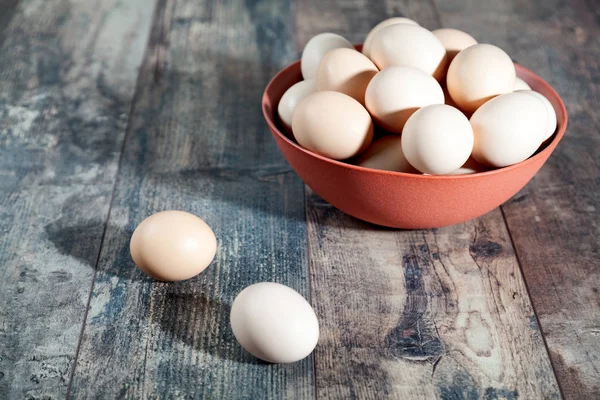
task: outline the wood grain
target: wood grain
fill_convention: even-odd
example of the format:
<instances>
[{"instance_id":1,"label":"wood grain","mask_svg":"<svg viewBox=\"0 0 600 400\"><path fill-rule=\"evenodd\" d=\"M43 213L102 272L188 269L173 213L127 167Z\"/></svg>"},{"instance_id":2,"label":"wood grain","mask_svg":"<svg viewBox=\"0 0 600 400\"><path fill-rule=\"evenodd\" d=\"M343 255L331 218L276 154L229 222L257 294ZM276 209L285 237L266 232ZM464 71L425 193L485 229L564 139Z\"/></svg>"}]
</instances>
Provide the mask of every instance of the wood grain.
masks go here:
<instances>
[{"instance_id":1,"label":"wood grain","mask_svg":"<svg viewBox=\"0 0 600 400\"><path fill-rule=\"evenodd\" d=\"M321 338L315 354L317 397L337 399L396 399L559 398L560 394L501 212L496 210L478 220L448 228L426 231L402 231L388 230L363 223L341 213L308 191L306 199L312 300L321 322ZM404 15L431 29L440 27L436 12L428 2L396 2L392 12L388 2L378 9L367 2L352 2L352 11L347 10L348 2L302 1L297 14L298 39L301 46L315 33L332 30L346 36L353 42L361 42L371 27L386 17ZM343 15L341 24L336 15Z\"/></svg>"},{"instance_id":2,"label":"wood grain","mask_svg":"<svg viewBox=\"0 0 600 400\"><path fill-rule=\"evenodd\" d=\"M306 239L303 202L303 185L283 159L269 133L260 110L262 91L274 73L296 57L292 36L293 6L287 1L196 1L159 1L149 46L140 78L106 236L71 392L72 398L222 398L226 399L313 398L314 390L312 357L290 365L272 365L261 362L244 352L234 339L229 324L229 308L234 298L245 286L260 281L275 281L291 286L307 297ZM129 238L134 227L152 213L167 209L182 209L201 216L214 229L219 244L216 259L200 276L181 283L158 283L144 276L134 265L129 255Z\"/></svg>"},{"instance_id":3,"label":"wood grain","mask_svg":"<svg viewBox=\"0 0 600 400\"><path fill-rule=\"evenodd\" d=\"M4 32L8 26L16 10L19 0L0 0L0 47L1 49L5 37Z\"/></svg>"},{"instance_id":4,"label":"wood grain","mask_svg":"<svg viewBox=\"0 0 600 400\"><path fill-rule=\"evenodd\" d=\"M319 398L344 399L432 399L560 398L558 388L512 247L499 210L471 222L447 228L425 231L399 231L377 228L344 215L312 193L307 196L308 229L312 299L321 323L321 338L315 354L317 393Z\"/></svg>"},{"instance_id":5,"label":"wood grain","mask_svg":"<svg viewBox=\"0 0 600 400\"><path fill-rule=\"evenodd\" d=\"M147 1L133 1L126 4L115 1L23 1L19 3L2 35L4 39L0 52L0 280L0 399L64 398L72 368L114 182L117 164L137 75L137 67L141 62L151 19Z\"/></svg>"},{"instance_id":6,"label":"wood grain","mask_svg":"<svg viewBox=\"0 0 600 400\"><path fill-rule=\"evenodd\" d=\"M467 30L479 40L499 45L521 64L539 74L553 86L564 100L570 115L567 133L551 158L529 185L503 207L504 212L516 249L565 398L576 399L600 397L600 250L598 238L600 233L600 127L600 24L591 7L598 6L598 2L572 1L533 1L512 0L503 2L487 1L468 1L458 4L438 2L443 25Z\"/></svg>"}]
</instances>

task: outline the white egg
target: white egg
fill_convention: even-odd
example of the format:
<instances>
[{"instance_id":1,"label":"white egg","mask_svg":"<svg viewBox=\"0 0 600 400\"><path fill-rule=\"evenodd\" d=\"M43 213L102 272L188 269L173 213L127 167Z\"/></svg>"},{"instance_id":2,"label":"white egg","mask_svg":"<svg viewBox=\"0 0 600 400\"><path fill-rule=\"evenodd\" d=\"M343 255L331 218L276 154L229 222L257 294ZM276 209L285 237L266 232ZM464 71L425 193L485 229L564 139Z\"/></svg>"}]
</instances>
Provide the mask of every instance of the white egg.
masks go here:
<instances>
[{"instance_id":1,"label":"white egg","mask_svg":"<svg viewBox=\"0 0 600 400\"><path fill-rule=\"evenodd\" d=\"M310 304L296 291L284 285L270 282L261 282L247 287L238 294L231 307L230 322L234 335L243 348L254 356L265 361L273 363L289 363L298 361L308 356L316 346L319 338L319 327L317 318Z\"/></svg>"},{"instance_id":2,"label":"white egg","mask_svg":"<svg viewBox=\"0 0 600 400\"><path fill-rule=\"evenodd\" d=\"M505 167L525 160L535 153L547 132L547 124L548 116L545 104L538 98L523 91L519 91L501 95L485 103L473 114L470 120L475 137L475 142L472 157L481 164L497 167Z\"/></svg>"},{"instance_id":3,"label":"white egg","mask_svg":"<svg viewBox=\"0 0 600 400\"><path fill-rule=\"evenodd\" d=\"M419 25L418 23L408 18L402 17L393 17L395 18L390 18L383 21L378 24L370 31L365 40L363 44L362 53L368 57L370 57L370 49L372 40L375 34L385 27L396 24L402 23L406 24Z\"/></svg>"},{"instance_id":4,"label":"white egg","mask_svg":"<svg viewBox=\"0 0 600 400\"><path fill-rule=\"evenodd\" d=\"M381 71L374 76L367 87L365 98L365 104L375 121L388 131L400 134L407 119L418 109L425 106L435 104L444 104L444 93L439 83L430 75L418 69L404 66L394 66Z\"/></svg>"},{"instance_id":5,"label":"white egg","mask_svg":"<svg viewBox=\"0 0 600 400\"><path fill-rule=\"evenodd\" d=\"M513 91L515 82L516 74L513 62L503 50L490 44L476 44L465 49L456 55L449 67L446 79L449 94L462 111L471 113L487 101L495 96Z\"/></svg>"},{"instance_id":6,"label":"white egg","mask_svg":"<svg viewBox=\"0 0 600 400\"><path fill-rule=\"evenodd\" d=\"M376 33L372 40L370 51L371 58L380 70L392 66L406 66L419 69L439 80L443 79L447 64L446 50L438 38L426 29L417 25L405 24L395 24L383 28Z\"/></svg>"},{"instance_id":7,"label":"white egg","mask_svg":"<svg viewBox=\"0 0 600 400\"><path fill-rule=\"evenodd\" d=\"M554 133L556 129L557 125L557 118L556 113L552 105L546 97L540 93L532 90L528 91L524 91L524 93L528 93L532 95L541 100L544 104L546 108L548 117L548 123L546 129L545 135L543 141L549 139Z\"/></svg>"},{"instance_id":8,"label":"white egg","mask_svg":"<svg viewBox=\"0 0 600 400\"><path fill-rule=\"evenodd\" d=\"M448 174L455 171L463 165L469 157L473 148L474 136L469 121L462 112L451 106L442 104L426 106L417 111L408 119L402 133L402 148L406 158L413 167L422 172L433 175L439 175Z\"/></svg>"},{"instance_id":9,"label":"white egg","mask_svg":"<svg viewBox=\"0 0 600 400\"><path fill-rule=\"evenodd\" d=\"M516 78L513 91L526 90L531 90L531 88L525 81L518 77L516 77Z\"/></svg>"},{"instance_id":10,"label":"white egg","mask_svg":"<svg viewBox=\"0 0 600 400\"><path fill-rule=\"evenodd\" d=\"M317 91L316 81L313 78L308 80L301 81L293 85L285 92L280 101L277 109L279 117L288 129L291 129L292 119L294 111L300 101L310 94Z\"/></svg>"},{"instance_id":11,"label":"white egg","mask_svg":"<svg viewBox=\"0 0 600 400\"><path fill-rule=\"evenodd\" d=\"M354 49L354 46L347 40L341 36L333 33L321 33L310 39L304 48L301 59L301 71L304 79L312 79L316 78L319 65L325 54L331 50L338 48L345 48Z\"/></svg>"},{"instance_id":12,"label":"white egg","mask_svg":"<svg viewBox=\"0 0 600 400\"><path fill-rule=\"evenodd\" d=\"M416 171L406 159L402 150L401 136L395 135L389 135L381 138L373 142L359 158L356 164L362 167L381 170L414 173Z\"/></svg>"},{"instance_id":13,"label":"white egg","mask_svg":"<svg viewBox=\"0 0 600 400\"><path fill-rule=\"evenodd\" d=\"M293 135L301 146L323 156L338 160L347 159L363 152L370 144L372 140L374 129L371 117L365 108L356 100L346 94L330 91L322 91L311 94L301 101L296 108L292 121L292 127Z\"/></svg>"}]
</instances>

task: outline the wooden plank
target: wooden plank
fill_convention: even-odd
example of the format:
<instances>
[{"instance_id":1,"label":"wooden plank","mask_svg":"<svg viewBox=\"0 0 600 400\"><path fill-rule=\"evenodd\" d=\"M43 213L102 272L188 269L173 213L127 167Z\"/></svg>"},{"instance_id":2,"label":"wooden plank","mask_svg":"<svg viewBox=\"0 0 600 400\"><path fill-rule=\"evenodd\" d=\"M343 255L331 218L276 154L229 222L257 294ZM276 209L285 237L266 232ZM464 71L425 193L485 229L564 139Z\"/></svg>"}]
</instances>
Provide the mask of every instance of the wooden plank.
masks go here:
<instances>
[{"instance_id":1,"label":"wooden plank","mask_svg":"<svg viewBox=\"0 0 600 400\"><path fill-rule=\"evenodd\" d=\"M302 399L314 397L313 358L289 365L272 365L257 361L242 350L233 337L229 324L229 308L235 296L246 286L257 281L276 281L291 286L307 297L306 240L302 184L279 153L263 119L260 107L261 92L275 72L296 57L292 36L293 4L277 0L253 1L203 1L167 0L159 3L129 129L104 246L100 258L93 294L71 393L74 398L100 397L105 398L287 398ZM202 275L182 283L158 283L144 276L132 263L128 248L131 232L146 216L163 209L183 209L203 217L214 230L219 244L216 259Z\"/></svg>"},{"instance_id":2,"label":"wooden plank","mask_svg":"<svg viewBox=\"0 0 600 400\"><path fill-rule=\"evenodd\" d=\"M321 338L315 354L317 397L337 399L370 399L393 398L401 399L518 398L559 398L560 394L501 212L496 210L474 221L448 228L425 231L401 231L384 229L360 222L336 210L308 191L306 199L312 300L321 322ZM402 15L415 19L429 29L440 27L435 11L429 3L406 1L392 9L386 2L383 13L366 2L329 2L303 1L298 8L297 25L301 29L298 41L302 44L319 31L334 30L358 43L376 23L387 17ZM346 17L341 23L334 18L343 12Z\"/></svg>"},{"instance_id":3,"label":"wooden plank","mask_svg":"<svg viewBox=\"0 0 600 400\"><path fill-rule=\"evenodd\" d=\"M591 8L599 3L575 0L570 2L521 0L499 2L491 1L469 1L458 4L438 3L443 24L466 30L481 40L499 45L523 65L536 72L551 84L562 97L570 114L568 131L551 158L529 185L509 202L503 208L529 290L543 330L554 366L565 397L575 399L600 397L600 277L599 245L600 227L600 139L598 133L600 126L600 80L600 26Z\"/></svg>"},{"instance_id":4,"label":"wooden plank","mask_svg":"<svg viewBox=\"0 0 600 400\"><path fill-rule=\"evenodd\" d=\"M381 21L392 16L403 16L413 19L418 20L419 24L429 29L437 28L439 24L436 11L428 2L412 1L408 0L398 1L385 0L378 6L363 0L357 0L348 2L340 1L330 1L324 2L313 0L296 0L297 6L297 16L296 20L298 49L302 49L311 37L322 32L332 32L341 34L353 43L362 43L371 28Z\"/></svg>"},{"instance_id":5,"label":"wooden plank","mask_svg":"<svg viewBox=\"0 0 600 400\"><path fill-rule=\"evenodd\" d=\"M400 231L380 229L346 216L313 194L307 197L308 229L312 299L321 322L321 338L315 353L317 396L325 398L396 399L559 398L560 394L511 244L498 209L474 221L448 228L424 231Z\"/></svg>"},{"instance_id":6,"label":"wooden plank","mask_svg":"<svg viewBox=\"0 0 600 400\"><path fill-rule=\"evenodd\" d=\"M3 34L14 14L18 4L19 0L0 0L0 10L2 11L0 14L0 48L2 48L2 44L4 41L5 36Z\"/></svg>"},{"instance_id":7,"label":"wooden plank","mask_svg":"<svg viewBox=\"0 0 600 400\"><path fill-rule=\"evenodd\" d=\"M151 3L141 0L125 3L114 1L28 1L22 0L3 34L5 39L0 50L0 280L0 399L64 398L74 360L108 209L131 100L133 96L138 66L142 59L151 20Z\"/></svg>"}]
</instances>

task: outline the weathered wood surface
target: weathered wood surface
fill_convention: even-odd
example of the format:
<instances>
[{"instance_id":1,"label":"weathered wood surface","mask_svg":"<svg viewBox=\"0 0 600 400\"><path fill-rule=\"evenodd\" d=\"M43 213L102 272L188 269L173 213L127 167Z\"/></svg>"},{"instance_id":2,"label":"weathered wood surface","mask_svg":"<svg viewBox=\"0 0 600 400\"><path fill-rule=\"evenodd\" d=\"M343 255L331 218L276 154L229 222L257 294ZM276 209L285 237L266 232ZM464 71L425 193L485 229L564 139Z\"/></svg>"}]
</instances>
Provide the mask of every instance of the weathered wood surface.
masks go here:
<instances>
[{"instance_id":1,"label":"weathered wood surface","mask_svg":"<svg viewBox=\"0 0 600 400\"><path fill-rule=\"evenodd\" d=\"M11 20L14 15L18 2L18 0L0 0L0 48L2 48L2 44L5 37L3 33L9 24Z\"/></svg>"},{"instance_id":2,"label":"weathered wood surface","mask_svg":"<svg viewBox=\"0 0 600 400\"><path fill-rule=\"evenodd\" d=\"M471 222L447 228L424 231L399 231L379 229L346 216L310 193L307 197L308 229L312 299L321 323L321 338L315 353L317 396L323 398L396 399L559 398L560 394L511 244L499 210Z\"/></svg>"},{"instance_id":3,"label":"weathered wood surface","mask_svg":"<svg viewBox=\"0 0 600 400\"><path fill-rule=\"evenodd\" d=\"M41 1L21 0L16 8L7 7L17 3L3 1L0 22L8 24L0 36L0 182L0 399L64 398L72 370L107 213L137 74L137 68L142 60L151 18L148 1L141 0L125 3L114 1Z\"/></svg>"},{"instance_id":4,"label":"weathered wood surface","mask_svg":"<svg viewBox=\"0 0 600 400\"><path fill-rule=\"evenodd\" d=\"M129 398L446 398L560 398L550 363L552 359L565 398L597 398L600 392L600 265L598 261L600 158L598 103L600 47L597 3L583 0L542 2L529 0L444 2L396 1L232 1L159 0L153 19L154 2L0 0L0 279L0 398ZM444 229L408 232L377 228L342 214L307 191L280 155L264 124L258 103L266 82L316 33L333 30L358 43L376 22L397 14L414 18L427 28L456 27L506 49L517 61L542 75L563 96L572 118L566 137L553 156L528 187L502 208L474 221ZM321 340L314 355L295 365L279 366L260 363L238 347L228 325L229 304L244 286L265 279L293 286L312 301L321 322ZM153 282L134 267L127 247L132 230L144 217L163 209L185 209L205 218L220 239L215 263L196 279L172 284ZM115 187L115 175L125 132L127 137ZM86 307L96 265L97 271L86 318ZM539 313L542 331L538 326L532 303ZM544 347L543 332L550 350L550 359ZM137 66L143 61L136 87Z\"/></svg>"},{"instance_id":5,"label":"weathered wood surface","mask_svg":"<svg viewBox=\"0 0 600 400\"><path fill-rule=\"evenodd\" d=\"M261 281L276 281L291 286L307 297L306 242L302 183L282 157L267 130L260 107L261 92L275 72L296 57L293 35L293 6L288 2L276 0L254 1L202 1L170 0L159 2L148 50L141 74L108 225L79 356L70 393L73 398L221 398L226 399L313 398L314 389L312 356L292 365L272 365L261 362L244 352L234 339L229 324L229 308L236 294L249 284ZM183 209L203 217L215 231L219 244L216 259L200 276L181 283L158 283L144 276L132 263L128 248L131 231L146 217L163 209Z\"/></svg>"},{"instance_id":6,"label":"weathered wood surface","mask_svg":"<svg viewBox=\"0 0 600 400\"><path fill-rule=\"evenodd\" d=\"M559 398L560 394L503 218L499 209L475 221L444 229L425 231L397 231L378 228L358 221L338 211L307 190L306 200L312 300L321 322L320 343L315 352L317 397L337 399L393 399ZM362 41L371 27L381 20L394 15L404 15L431 29L439 27L436 12L429 3L417 2L391 2L383 14L367 2L322 2L304 0L298 10L299 42L301 46L316 33L333 29L356 43ZM342 22L335 23L334 15L346 15Z\"/></svg>"},{"instance_id":7,"label":"weathered wood surface","mask_svg":"<svg viewBox=\"0 0 600 400\"><path fill-rule=\"evenodd\" d=\"M597 1L574 0L568 2L511 0L502 2L492 1L438 2L442 25L466 30L482 41L499 45L521 64L539 74L554 87L564 100L570 115L567 133L548 162L525 189L505 205L503 209L516 250L564 396L573 399L600 398L600 134L600 30Z\"/></svg>"}]
</instances>

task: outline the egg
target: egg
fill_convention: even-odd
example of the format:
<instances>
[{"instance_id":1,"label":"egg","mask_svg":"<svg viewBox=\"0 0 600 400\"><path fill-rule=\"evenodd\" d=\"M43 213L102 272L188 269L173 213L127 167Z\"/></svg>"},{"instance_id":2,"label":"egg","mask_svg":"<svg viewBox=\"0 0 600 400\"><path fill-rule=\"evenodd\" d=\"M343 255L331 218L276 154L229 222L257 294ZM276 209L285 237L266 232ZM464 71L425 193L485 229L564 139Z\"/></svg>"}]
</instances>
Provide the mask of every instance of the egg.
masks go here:
<instances>
[{"instance_id":1,"label":"egg","mask_svg":"<svg viewBox=\"0 0 600 400\"><path fill-rule=\"evenodd\" d=\"M518 77L517 76L515 82L514 86L513 91L526 90L531 90L531 88L525 81Z\"/></svg>"},{"instance_id":2,"label":"egg","mask_svg":"<svg viewBox=\"0 0 600 400\"><path fill-rule=\"evenodd\" d=\"M407 119L418 109L425 106L435 104L444 104L444 93L439 83L430 75L418 69L404 66L387 67L375 75L367 87L365 95L365 105L377 123L390 132L400 134Z\"/></svg>"},{"instance_id":3,"label":"egg","mask_svg":"<svg viewBox=\"0 0 600 400\"><path fill-rule=\"evenodd\" d=\"M473 114L470 120L475 137L472 157L478 162L485 165L496 167L505 167L525 160L536 152L547 132L547 122L548 116L545 104L538 98L524 91L519 91L501 95L485 103Z\"/></svg>"},{"instance_id":4,"label":"egg","mask_svg":"<svg viewBox=\"0 0 600 400\"><path fill-rule=\"evenodd\" d=\"M310 39L304 48L301 58L301 71L304 79L312 79L316 78L317 72L319 65L326 53L333 49L342 48L354 49L354 46L347 40L341 36L333 33L321 33Z\"/></svg>"},{"instance_id":5,"label":"egg","mask_svg":"<svg viewBox=\"0 0 600 400\"><path fill-rule=\"evenodd\" d=\"M217 247L216 237L210 227L200 218L192 214L182 211L171 210L157 213L143 220L134 231L130 243L130 252L134 262L144 273L160 281L176 281L188 279L198 274L208 267L214 258Z\"/></svg>"},{"instance_id":6,"label":"egg","mask_svg":"<svg viewBox=\"0 0 600 400\"><path fill-rule=\"evenodd\" d=\"M265 361L273 363L290 363L298 361L308 356L316 346L319 338L319 327L317 318L310 304L296 291L284 285L270 282L260 282L247 287L238 294L231 307L230 320L232 330L236 339L244 349L254 356Z\"/></svg>"},{"instance_id":7,"label":"egg","mask_svg":"<svg viewBox=\"0 0 600 400\"><path fill-rule=\"evenodd\" d=\"M446 50L447 58L450 63L458 53L466 48L467 48L478 43L472 36L465 32L456 29L444 28L432 31L433 35L437 37L443 45Z\"/></svg>"},{"instance_id":8,"label":"egg","mask_svg":"<svg viewBox=\"0 0 600 400\"><path fill-rule=\"evenodd\" d=\"M501 48L488 44L477 44L463 50L454 58L449 67L446 79L449 94L461 110L472 113L485 102L498 95L513 92L516 76L515 68L511 59Z\"/></svg>"},{"instance_id":9,"label":"egg","mask_svg":"<svg viewBox=\"0 0 600 400\"><path fill-rule=\"evenodd\" d=\"M417 68L439 80L443 79L447 61L446 51L442 43L429 31L421 26L408 24L394 24L380 29L374 36L371 43L370 52L371 58L380 70L392 66L405 66Z\"/></svg>"},{"instance_id":10,"label":"egg","mask_svg":"<svg viewBox=\"0 0 600 400\"><path fill-rule=\"evenodd\" d=\"M426 174L437 175L449 174L462 166L469 157L473 148L474 136L469 121L462 112L451 106L442 104L426 106L415 112L407 121L402 133L402 148L408 162L418 170Z\"/></svg>"},{"instance_id":11,"label":"egg","mask_svg":"<svg viewBox=\"0 0 600 400\"><path fill-rule=\"evenodd\" d=\"M324 56L319 66L316 79L317 89L320 91L335 91L349 95L364 105L364 98L367 85L375 74L379 71L372 61L361 53L353 49L339 48L330 51Z\"/></svg>"},{"instance_id":12,"label":"egg","mask_svg":"<svg viewBox=\"0 0 600 400\"><path fill-rule=\"evenodd\" d=\"M290 87L281 98L277 108L280 119L286 127L286 128L291 129L292 117L297 104L308 95L317 91L316 81L313 78L308 80L300 81Z\"/></svg>"},{"instance_id":13,"label":"egg","mask_svg":"<svg viewBox=\"0 0 600 400\"><path fill-rule=\"evenodd\" d=\"M311 94L302 100L297 106L292 119L292 130L295 138L301 146L323 156L338 160L350 158L364 151L372 141L374 129L370 115L364 107L356 100L346 94L330 91L324 91Z\"/></svg>"},{"instance_id":14,"label":"egg","mask_svg":"<svg viewBox=\"0 0 600 400\"><path fill-rule=\"evenodd\" d=\"M413 173L417 172L406 159L402 150L401 136L394 135L385 136L373 142L365 152L357 160L356 164L362 167L374 169L391 171Z\"/></svg>"},{"instance_id":15,"label":"egg","mask_svg":"<svg viewBox=\"0 0 600 400\"><path fill-rule=\"evenodd\" d=\"M557 125L557 120L556 113L552 105L546 97L540 93L532 90L524 91L524 93L527 93L541 100L544 104L546 108L548 118L547 121L547 125L543 141L549 139L554 133L556 129Z\"/></svg>"},{"instance_id":16,"label":"egg","mask_svg":"<svg viewBox=\"0 0 600 400\"><path fill-rule=\"evenodd\" d=\"M380 30L385 27L396 24L402 23L406 24L419 25L418 23L408 18L402 17L393 17L395 18L390 18L383 21L378 24L370 31L365 40L363 44L362 53L368 57L370 57L370 49L372 40L375 34Z\"/></svg>"},{"instance_id":17,"label":"egg","mask_svg":"<svg viewBox=\"0 0 600 400\"><path fill-rule=\"evenodd\" d=\"M472 158L470 157L461 168L458 169L447 175L460 175L471 174L475 173L484 172L489 169L480 164Z\"/></svg>"},{"instance_id":18,"label":"egg","mask_svg":"<svg viewBox=\"0 0 600 400\"><path fill-rule=\"evenodd\" d=\"M444 95L445 102L443 103L458 109L458 107L454 101L452 99L448 92L447 87L448 86L444 85L442 87Z\"/></svg>"}]
</instances>

